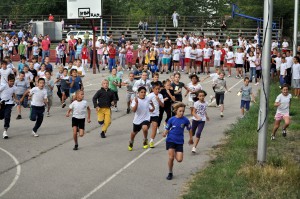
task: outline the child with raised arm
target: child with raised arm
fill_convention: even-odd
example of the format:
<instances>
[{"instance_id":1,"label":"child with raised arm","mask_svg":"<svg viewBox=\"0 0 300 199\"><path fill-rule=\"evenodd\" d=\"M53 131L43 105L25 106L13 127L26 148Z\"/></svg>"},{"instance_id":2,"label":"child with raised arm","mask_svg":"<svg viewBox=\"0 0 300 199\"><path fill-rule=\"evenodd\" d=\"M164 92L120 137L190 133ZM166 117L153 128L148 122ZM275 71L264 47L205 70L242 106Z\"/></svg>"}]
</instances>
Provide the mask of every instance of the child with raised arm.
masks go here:
<instances>
[{"instance_id":1,"label":"child with raised arm","mask_svg":"<svg viewBox=\"0 0 300 199\"><path fill-rule=\"evenodd\" d=\"M193 135L197 136L196 137L193 148L192 149L192 153L196 153L196 148L200 140L201 135L205 125L206 121L209 121L209 118L207 114L207 110L208 104L205 100L205 96L207 95L205 91L202 90L197 93L195 98L194 99L195 103L194 104L194 108L192 111L193 118L192 119L192 129ZM196 131L197 129L197 133Z\"/></svg>"},{"instance_id":2,"label":"child with raised arm","mask_svg":"<svg viewBox=\"0 0 300 199\"><path fill-rule=\"evenodd\" d=\"M189 132L190 137L189 142L190 145L193 144L193 136L190 123L188 119L184 115L185 108L185 104L181 102L180 102L173 105L173 108L176 115L174 117L170 118L165 129L166 129L162 136L166 137L167 135L166 142L166 150L168 150L168 157L169 155L168 164L169 172L167 178L165 179L170 180L172 180L173 176L173 168L174 160L175 158L178 162L182 162L183 158L183 154L184 134L184 128L186 128Z\"/></svg>"},{"instance_id":3,"label":"child with raised arm","mask_svg":"<svg viewBox=\"0 0 300 199\"><path fill-rule=\"evenodd\" d=\"M73 137L75 144L73 150L78 150L78 137L77 132L79 132L79 136L82 137L84 136L86 112L87 114L87 122L89 123L91 122L90 118L91 112L91 110L86 100L84 100L84 92L79 90L79 91L76 92L75 99L69 106L69 110L67 112L66 117L69 117L71 112L72 112L72 123L73 133Z\"/></svg>"},{"instance_id":4,"label":"child with raised arm","mask_svg":"<svg viewBox=\"0 0 300 199\"><path fill-rule=\"evenodd\" d=\"M282 133L283 137L286 137L287 133L286 134L286 129L287 129L290 123L289 108L290 108L292 95L290 94L289 93L289 86L286 84L284 84L281 88L281 94L277 96L274 106L278 108L277 109L275 116L275 121L271 137L271 140L275 140L275 135L277 131L280 126L281 120L284 120L284 125L282 129Z\"/></svg>"},{"instance_id":5,"label":"child with raised arm","mask_svg":"<svg viewBox=\"0 0 300 199\"><path fill-rule=\"evenodd\" d=\"M139 87L137 91L138 93L134 100L133 100L131 104L132 110L135 113L133 121L133 131L131 132L129 144L128 149L130 151L132 151L135 137L140 130L142 130L144 135L143 148L146 149L148 148L148 138L147 140L149 125L150 127L150 112L154 112L155 108L150 98L146 96L146 88L142 86L143 87Z\"/></svg>"}]
</instances>

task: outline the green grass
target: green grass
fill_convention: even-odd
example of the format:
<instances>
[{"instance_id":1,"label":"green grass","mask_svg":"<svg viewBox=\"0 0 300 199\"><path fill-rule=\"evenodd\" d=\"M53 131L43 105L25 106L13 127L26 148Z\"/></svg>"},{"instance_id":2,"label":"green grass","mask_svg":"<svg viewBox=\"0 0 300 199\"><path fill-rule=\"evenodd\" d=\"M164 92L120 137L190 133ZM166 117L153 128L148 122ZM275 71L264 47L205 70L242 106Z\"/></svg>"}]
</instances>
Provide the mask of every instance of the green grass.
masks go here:
<instances>
[{"instance_id":1,"label":"green grass","mask_svg":"<svg viewBox=\"0 0 300 199\"><path fill-rule=\"evenodd\" d=\"M275 141L270 141L270 137L276 110L273 106L276 97L280 92L279 86L272 83L270 93L269 127L267 145L267 161L264 167L256 166L256 159L258 135L256 131L258 118L258 104L254 104L245 118L241 120L226 132L227 136L226 143L215 150L216 158L212 160L207 168L196 174L194 178L189 184L189 189L181 198L188 199L204 198L202 199L217 198L286 198L293 199L300 198L300 118L300 100L293 99L291 109L292 122L288 131L287 137L283 138L280 131L277 132L277 136Z\"/></svg>"}]
</instances>

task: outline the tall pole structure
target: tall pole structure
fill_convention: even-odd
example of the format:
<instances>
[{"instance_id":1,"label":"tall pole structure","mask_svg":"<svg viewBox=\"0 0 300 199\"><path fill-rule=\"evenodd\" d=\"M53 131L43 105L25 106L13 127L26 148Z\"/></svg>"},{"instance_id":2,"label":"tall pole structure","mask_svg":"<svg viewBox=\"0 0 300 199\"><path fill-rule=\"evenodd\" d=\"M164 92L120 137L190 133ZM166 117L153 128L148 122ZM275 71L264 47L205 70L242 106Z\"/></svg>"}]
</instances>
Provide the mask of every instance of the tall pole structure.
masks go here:
<instances>
[{"instance_id":1,"label":"tall pole structure","mask_svg":"<svg viewBox=\"0 0 300 199\"><path fill-rule=\"evenodd\" d=\"M262 58L262 79L262 83L260 95L260 105L258 123L258 140L257 163L263 165L266 161L267 138L268 124L268 114L270 83L270 67L271 37L272 31L273 9L273 0L264 0L264 20L263 25Z\"/></svg>"},{"instance_id":2,"label":"tall pole structure","mask_svg":"<svg viewBox=\"0 0 300 199\"><path fill-rule=\"evenodd\" d=\"M102 37L100 37L102 40L103 32L103 15L102 17L103 13L103 10L102 12L103 8L103 0L101 0L101 10L100 17L101 15L100 20L100 36Z\"/></svg>"},{"instance_id":3,"label":"tall pole structure","mask_svg":"<svg viewBox=\"0 0 300 199\"><path fill-rule=\"evenodd\" d=\"M298 19L299 13L298 15L299 11L299 0L295 0L295 4L294 19L294 34L293 38L294 36L293 47L293 56L296 56L297 50L297 44L298 28Z\"/></svg>"}]
</instances>

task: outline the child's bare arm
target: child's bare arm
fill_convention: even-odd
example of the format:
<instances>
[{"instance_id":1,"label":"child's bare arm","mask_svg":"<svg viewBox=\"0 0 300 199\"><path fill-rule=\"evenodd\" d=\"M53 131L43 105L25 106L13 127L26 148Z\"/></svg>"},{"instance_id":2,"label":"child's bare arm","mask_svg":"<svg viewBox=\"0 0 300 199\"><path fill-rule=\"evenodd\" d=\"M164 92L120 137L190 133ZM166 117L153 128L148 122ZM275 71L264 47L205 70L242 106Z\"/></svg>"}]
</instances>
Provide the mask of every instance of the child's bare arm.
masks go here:
<instances>
[{"instance_id":1,"label":"child's bare arm","mask_svg":"<svg viewBox=\"0 0 300 199\"><path fill-rule=\"evenodd\" d=\"M72 109L68 109L67 114L66 112L66 117L69 117L72 111Z\"/></svg>"}]
</instances>

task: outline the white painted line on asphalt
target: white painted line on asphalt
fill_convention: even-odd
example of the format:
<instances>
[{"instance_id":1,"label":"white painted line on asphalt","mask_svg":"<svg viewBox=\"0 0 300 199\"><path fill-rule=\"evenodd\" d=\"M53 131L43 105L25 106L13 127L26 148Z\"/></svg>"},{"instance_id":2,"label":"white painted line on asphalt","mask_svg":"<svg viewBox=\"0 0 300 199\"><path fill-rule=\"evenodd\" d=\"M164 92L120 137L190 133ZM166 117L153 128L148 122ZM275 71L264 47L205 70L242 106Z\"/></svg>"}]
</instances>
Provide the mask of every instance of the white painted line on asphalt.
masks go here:
<instances>
[{"instance_id":1,"label":"white painted line on asphalt","mask_svg":"<svg viewBox=\"0 0 300 199\"><path fill-rule=\"evenodd\" d=\"M95 193L108 183L129 167L142 157L150 151L151 150L150 148L148 149L135 158L123 167L108 178L103 182L100 184L90 192L86 195L83 197L82 198L82 199L86 199L93 195ZM164 138L163 138L154 145L156 146L162 142L162 141L166 139Z\"/></svg>"},{"instance_id":2,"label":"white painted line on asphalt","mask_svg":"<svg viewBox=\"0 0 300 199\"><path fill-rule=\"evenodd\" d=\"M4 149L0 147L0 151L1 150L11 157L14 160L15 164L17 167L16 166L17 171L15 176L12 182L5 190L0 193L0 198L6 194L7 192L11 190L18 180L21 173L21 167L19 162L16 157L11 154L11 153Z\"/></svg>"}]
</instances>

